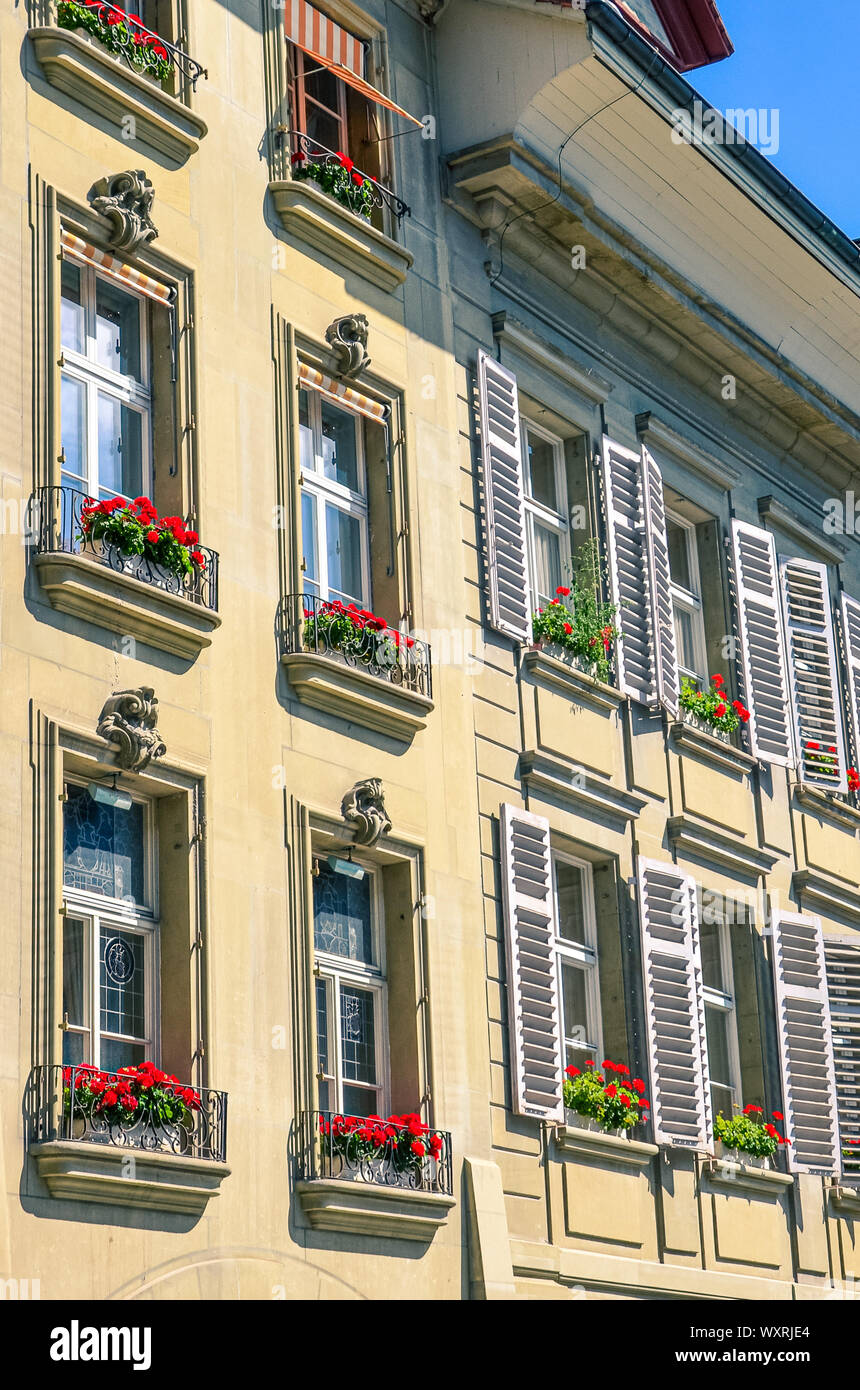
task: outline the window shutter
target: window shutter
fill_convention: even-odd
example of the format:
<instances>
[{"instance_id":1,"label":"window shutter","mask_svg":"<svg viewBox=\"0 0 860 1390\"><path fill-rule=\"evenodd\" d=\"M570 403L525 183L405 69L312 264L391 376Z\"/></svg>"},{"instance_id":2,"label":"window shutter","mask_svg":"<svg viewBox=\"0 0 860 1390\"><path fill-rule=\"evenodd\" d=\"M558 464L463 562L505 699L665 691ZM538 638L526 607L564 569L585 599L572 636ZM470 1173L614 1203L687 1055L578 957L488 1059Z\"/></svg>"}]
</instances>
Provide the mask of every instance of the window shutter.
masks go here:
<instances>
[{"instance_id":1,"label":"window shutter","mask_svg":"<svg viewBox=\"0 0 860 1390\"><path fill-rule=\"evenodd\" d=\"M507 804L500 805L501 859L507 954L507 985L513 1106L516 1113L551 1120L563 1120L561 1039L557 969L554 944L555 924L549 821Z\"/></svg>"},{"instance_id":2,"label":"window shutter","mask_svg":"<svg viewBox=\"0 0 860 1390\"><path fill-rule=\"evenodd\" d=\"M847 700L855 766L860 762L860 602L843 592L841 596L841 634L847 681Z\"/></svg>"},{"instance_id":3,"label":"window shutter","mask_svg":"<svg viewBox=\"0 0 860 1390\"><path fill-rule=\"evenodd\" d=\"M857 1177L860 1173L860 945L844 938L826 936L824 942L829 1006L831 1015L837 1107L843 1171Z\"/></svg>"},{"instance_id":4,"label":"window shutter","mask_svg":"<svg viewBox=\"0 0 860 1390\"><path fill-rule=\"evenodd\" d=\"M805 1171L839 1172L839 1153L833 1044L822 933L819 918L774 912L772 925L773 959L777 1021L787 1134L793 1143L789 1151L792 1168Z\"/></svg>"},{"instance_id":5,"label":"window shutter","mask_svg":"<svg viewBox=\"0 0 860 1390\"><path fill-rule=\"evenodd\" d=\"M847 790L845 754L827 567L822 563L796 558L780 559L780 573L792 700L797 744L797 761L802 781L839 791ZM830 772L821 761L821 752L834 748L835 768ZM808 750L807 742L817 743L818 749Z\"/></svg>"},{"instance_id":6,"label":"window shutter","mask_svg":"<svg viewBox=\"0 0 860 1390\"><path fill-rule=\"evenodd\" d=\"M745 693L751 716L748 727L752 754L761 760L786 766L794 761L789 709L789 688L783 639L777 563L774 539L770 533L737 520L732 520L732 544Z\"/></svg>"},{"instance_id":7,"label":"window shutter","mask_svg":"<svg viewBox=\"0 0 860 1390\"><path fill-rule=\"evenodd\" d=\"M676 718L679 714L680 685L677 658L665 509L662 474L651 453L643 446L642 455L646 528L646 537L649 547L651 589L655 643L657 688L659 699Z\"/></svg>"},{"instance_id":8,"label":"window shutter","mask_svg":"<svg viewBox=\"0 0 860 1390\"><path fill-rule=\"evenodd\" d=\"M477 371L486 516L486 557L489 586L490 625L498 631L519 641L529 641L531 630L528 596L522 448L516 377L482 349L478 354Z\"/></svg>"},{"instance_id":9,"label":"window shutter","mask_svg":"<svg viewBox=\"0 0 860 1390\"><path fill-rule=\"evenodd\" d=\"M640 858L637 873L647 1019L654 1141L702 1148L710 1144L711 1114L696 891L693 880L673 865Z\"/></svg>"},{"instance_id":10,"label":"window shutter","mask_svg":"<svg viewBox=\"0 0 860 1390\"><path fill-rule=\"evenodd\" d=\"M619 687L633 699L650 706L659 699L650 585L650 561L647 537L647 515L641 456L603 436L601 452L601 467L606 521L611 599L617 609L616 624L622 634L616 650Z\"/></svg>"}]
</instances>

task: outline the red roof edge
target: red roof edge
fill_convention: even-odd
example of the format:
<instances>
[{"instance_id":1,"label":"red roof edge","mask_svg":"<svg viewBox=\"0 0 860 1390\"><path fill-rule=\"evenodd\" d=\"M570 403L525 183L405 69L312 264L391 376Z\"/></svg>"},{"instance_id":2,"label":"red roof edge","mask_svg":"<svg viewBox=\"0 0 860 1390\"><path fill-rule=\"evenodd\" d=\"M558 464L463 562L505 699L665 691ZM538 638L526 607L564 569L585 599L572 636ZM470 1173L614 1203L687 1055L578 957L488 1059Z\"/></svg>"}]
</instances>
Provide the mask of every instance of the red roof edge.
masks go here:
<instances>
[{"instance_id":1,"label":"red roof edge","mask_svg":"<svg viewBox=\"0 0 860 1390\"><path fill-rule=\"evenodd\" d=\"M652 0L676 51L676 63L680 71L688 71L729 57L735 50L723 23L716 0Z\"/></svg>"}]
</instances>

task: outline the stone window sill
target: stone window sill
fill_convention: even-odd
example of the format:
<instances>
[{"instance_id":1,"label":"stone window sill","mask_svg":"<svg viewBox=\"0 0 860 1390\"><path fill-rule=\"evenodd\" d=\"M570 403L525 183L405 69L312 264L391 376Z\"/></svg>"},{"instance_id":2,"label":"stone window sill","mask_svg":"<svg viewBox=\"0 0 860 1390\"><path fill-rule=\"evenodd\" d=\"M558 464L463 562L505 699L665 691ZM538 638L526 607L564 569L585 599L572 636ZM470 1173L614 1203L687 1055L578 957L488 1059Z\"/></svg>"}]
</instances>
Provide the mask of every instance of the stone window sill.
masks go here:
<instances>
[{"instance_id":1,"label":"stone window sill","mask_svg":"<svg viewBox=\"0 0 860 1390\"><path fill-rule=\"evenodd\" d=\"M44 552L33 557L33 564L49 602L53 608L125 636L130 636L155 648L191 661L211 642L211 634L222 622L217 613L203 606L111 569L83 555L61 552Z\"/></svg>"},{"instance_id":2,"label":"stone window sill","mask_svg":"<svg viewBox=\"0 0 860 1390\"><path fill-rule=\"evenodd\" d=\"M854 1218L860 1217L860 1186L848 1186L840 1183L838 1179L831 1179L828 1186L831 1202L836 1211L841 1215Z\"/></svg>"},{"instance_id":3,"label":"stone window sill","mask_svg":"<svg viewBox=\"0 0 860 1390\"><path fill-rule=\"evenodd\" d=\"M749 1164L724 1158L711 1158L707 1161L704 1171L711 1184L729 1192L734 1191L743 1196L753 1193L763 1195L778 1196L793 1185L794 1180L793 1175L774 1170L759 1168Z\"/></svg>"},{"instance_id":4,"label":"stone window sill","mask_svg":"<svg viewBox=\"0 0 860 1390\"><path fill-rule=\"evenodd\" d=\"M682 753L695 755L715 767L743 775L751 773L757 766L757 760L745 751L692 724L682 721L670 724L670 734L674 743Z\"/></svg>"},{"instance_id":5,"label":"stone window sill","mask_svg":"<svg viewBox=\"0 0 860 1390\"><path fill-rule=\"evenodd\" d=\"M560 692L570 699L599 710L613 710L619 708L627 698L622 691L603 682L563 660L538 648L531 648L524 651L523 662L524 668L542 683Z\"/></svg>"},{"instance_id":6,"label":"stone window sill","mask_svg":"<svg viewBox=\"0 0 860 1390\"><path fill-rule=\"evenodd\" d=\"M281 658L291 685L298 699L308 705L404 742L410 742L416 733L426 727L427 717L434 707L431 698L346 664L334 658L315 653L287 652Z\"/></svg>"},{"instance_id":7,"label":"stone window sill","mask_svg":"<svg viewBox=\"0 0 860 1390\"><path fill-rule=\"evenodd\" d=\"M159 85L132 71L106 50L71 31L51 26L30 29L29 36L36 58L49 84L116 125L118 139L133 118L137 138L179 165L199 148L199 142L207 132L207 125L188 106L162 90Z\"/></svg>"},{"instance_id":8,"label":"stone window sill","mask_svg":"<svg viewBox=\"0 0 860 1390\"><path fill-rule=\"evenodd\" d=\"M298 1181L296 1191L309 1223L313 1228L383 1238L405 1239L429 1244L440 1226L446 1223L449 1211L455 1204L455 1197L357 1181L317 1179Z\"/></svg>"},{"instance_id":9,"label":"stone window sill","mask_svg":"<svg viewBox=\"0 0 860 1390\"><path fill-rule=\"evenodd\" d=\"M842 798L842 794L829 791L799 781L794 784L794 793L796 800L803 810L830 820L835 823L856 832L860 827L860 808L849 801Z\"/></svg>"},{"instance_id":10,"label":"stone window sill","mask_svg":"<svg viewBox=\"0 0 860 1390\"><path fill-rule=\"evenodd\" d=\"M563 1124L556 1129L556 1145L562 1153L570 1154L587 1163L598 1164L609 1162L617 1166L638 1169L647 1168L659 1151L658 1146L648 1142L586 1129L572 1124Z\"/></svg>"},{"instance_id":11,"label":"stone window sill","mask_svg":"<svg viewBox=\"0 0 860 1390\"><path fill-rule=\"evenodd\" d=\"M200 1216L211 1197L218 1195L221 1182L231 1171L226 1163L78 1141L48 1141L30 1145L29 1151L35 1161L38 1172L53 1198L163 1211L178 1214ZM133 1158L133 1176L123 1176L123 1167Z\"/></svg>"},{"instance_id":12,"label":"stone window sill","mask_svg":"<svg viewBox=\"0 0 860 1390\"><path fill-rule=\"evenodd\" d=\"M286 231L297 240L330 258L339 267L345 266L361 275L371 283L388 292L396 290L404 281L413 261L412 255L401 245L306 181L287 180L269 183L269 189L275 209Z\"/></svg>"}]
</instances>

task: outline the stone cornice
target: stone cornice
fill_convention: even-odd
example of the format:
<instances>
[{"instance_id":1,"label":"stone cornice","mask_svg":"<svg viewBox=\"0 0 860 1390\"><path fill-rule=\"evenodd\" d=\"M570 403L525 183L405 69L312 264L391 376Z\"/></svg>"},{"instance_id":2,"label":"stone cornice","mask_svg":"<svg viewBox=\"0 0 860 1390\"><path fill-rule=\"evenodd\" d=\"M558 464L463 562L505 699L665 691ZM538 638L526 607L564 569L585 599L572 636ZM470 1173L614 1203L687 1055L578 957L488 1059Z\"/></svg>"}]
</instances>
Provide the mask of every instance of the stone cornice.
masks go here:
<instances>
[{"instance_id":1,"label":"stone cornice","mask_svg":"<svg viewBox=\"0 0 860 1390\"><path fill-rule=\"evenodd\" d=\"M761 877L770 872L778 861L780 856L747 843L736 835L687 814L670 817L667 821L667 836L674 847L725 868L746 870L751 876Z\"/></svg>"},{"instance_id":2,"label":"stone cornice","mask_svg":"<svg viewBox=\"0 0 860 1390\"><path fill-rule=\"evenodd\" d=\"M622 691L599 680L541 649L525 649L523 656L523 668L543 685L548 686L569 698L592 708L605 711L618 709L627 699Z\"/></svg>"},{"instance_id":3,"label":"stone cornice","mask_svg":"<svg viewBox=\"0 0 860 1390\"><path fill-rule=\"evenodd\" d=\"M768 522L801 543L828 563L839 564L845 559L848 550L836 542L827 540L822 533L814 532L806 522L772 495L757 498L758 513L764 522Z\"/></svg>"},{"instance_id":4,"label":"stone cornice","mask_svg":"<svg viewBox=\"0 0 860 1390\"><path fill-rule=\"evenodd\" d=\"M847 883L835 881L824 874L808 867L793 873L792 884L803 909L812 908L828 917L844 918L860 925L860 891L852 889Z\"/></svg>"},{"instance_id":5,"label":"stone cornice","mask_svg":"<svg viewBox=\"0 0 860 1390\"><path fill-rule=\"evenodd\" d=\"M736 774L749 775L758 765L757 760L750 754L707 733L683 721L679 721L669 725L669 732L673 742L684 753L695 754L712 765Z\"/></svg>"},{"instance_id":6,"label":"stone cornice","mask_svg":"<svg viewBox=\"0 0 860 1390\"><path fill-rule=\"evenodd\" d=\"M507 347L530 359L541 369L557 376L567 385L594 403L601 403L606 400L611 389L609 382L577 365L573 360L545 341L505 311L500 311L492 316L493 331L503 348Z\"/></svg>"},{"instance_id":7,"label":"stone cornice","mask_svg":"<svg viewBox=\"0 0 860 1390\"><path fill-rule=\"evenodd\" d=\"M668 452L708 481L723 489L730 489L740 481L741 473L688 439L680 435L651 412L644 412L636 416L636 426L639 437L647 437L647 443Z\"/></svg>"},{"instance_id":8,"label":"stone cornice","mask_svg":"<svg viewBox=\"0 0 860 1390\"><path fill-rule=\"evenodd\" d=\"M620 828L636 819L648 802L648 798L627 790L621 789L578 766L545 753L532 750L520 753L518 769L519 775L530 792L537 790L549 794L567 802L575 809L599 820L603 820Z\"/></svg>"}]
</instances>

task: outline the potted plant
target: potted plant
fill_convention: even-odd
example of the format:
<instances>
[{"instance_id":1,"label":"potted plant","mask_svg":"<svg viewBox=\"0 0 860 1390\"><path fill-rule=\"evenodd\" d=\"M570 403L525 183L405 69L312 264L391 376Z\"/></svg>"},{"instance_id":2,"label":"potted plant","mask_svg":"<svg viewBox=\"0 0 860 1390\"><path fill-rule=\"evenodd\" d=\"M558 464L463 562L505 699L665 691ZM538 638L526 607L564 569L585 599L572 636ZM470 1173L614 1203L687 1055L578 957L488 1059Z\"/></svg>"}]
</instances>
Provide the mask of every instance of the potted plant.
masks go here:
<instances>
[{"instance_id":1,"label":"potted plant","mask_svg":"<svg viewBox=\"0 0 860 1390\"><path fill-rule=\"evenodd\" d=\"M574 564L574 571L570 586L559 586L553 599L532 615L532 631L535 644L550 650L554 649L563 657L572 657L579 668L606 683L610 677L610 652L612 644L621 637L615 622L616 606L599 599L599 561L596 543L589 540L579 548Z\"/></svg>"},{"instance_id":2,"label":"potted plant","mask_svg":"<svg viewBox=\"0 0 860 1390\"><path fill-rule=\"evenodd\" d=\"M172 592L179 592L205 568L207 558L196 548L199 538L197 532L187 528L181 517L160 517L149 498L140 497L132 501L116 497L99 503L88 497L82 507L78 539L99 547L104 558L110 567L149 581Z\"/></svg>"},{"instance_id":3,"label":"potted plant","mask_svg":"<svg viewBox=\"0 0 860 1390\"><path fill-rule=\"evenodd\" d=\"M330 1117L321 1114L319 1121L322 1169L327 1175L340 1178L366 1180L377 1172L387 1170L396 1178L405 1180L404 1185L416 1187L420 1185L426 1159L439 1160L444 1143L440 1135L424 1124L415 1112L402 1115L391 1115L385 1119L377 1115L362 1117L337 1114Z\"/></svg>"},{"instance_id":4,"label":"potted plant","mask_svg":"<svg viewBox=\"0 0 860 1390\"><path fill-rule=\"evenodd\" d=\"M764 1112L761 1106L749 1104L740 1113L727 1118L720 1112L714 1120L715 1152L717 1157L764 1169L771 1168L773 1158L780 1147L790 1145L790 1140L781 1135L773 1123L764 1121ZM784 1121L784 1115L780 1112L772 1112L772 1120Z\"/></svg>"},{"instance_id":5,"label":"potted plant","mask_svg":"<svg viewBox=\"0 0 860 1390\"><path fill-rule=\"evenodd\" d=\"M370 219L374 205L373 181L355 168L353 160L341 151L310 155L300 148L291 156L292 178L298 181L311 181L349 211L365 219Z\"/></svg>"},{"instance_id":6,"label":"potted plant","mask_svg":"<svg viewBox=\"0 0 860 1390\"><path fill-rule=\"evenodd\" d=\"M116 6L96 0L59 0L57 8L57 24L86 38L93 38L108 51L126 59L130 65L142 74L163 82L170 77L174 65L171 56L160 37L147 29L138 15L127 13Z\"/></svg>"},{"instance_id":7,"label":"potted plant","mask_svg":"<svg viewBox=\"0 0 860 1390\"><path fill-rule=\"evenodd\" d=\"M698 690L687 677L683 678L679 701L683 714L684 721L707 732L721 737L727 743L730 736L741 724L749 721L750 713L739 699L729 702L724 679L720 674L711 675L711 686L707 692Z\"/></svg>"},{"instance_id":8,"label":"potted plant","mask_svg":"<svg viewBox=\"0 0 860 1390\"><path fill-rule=\"evenodd\" d=\"M628 1066L605 1059L599 1070L593 1062L586 1062L583 1070L571 1065L564 1070L563 1099L568 1123L580 1128L627 1137L636 1125L647 1122L649 1105L645 1095L645 1082L638 1078L632 1078Z\"/></svg>"},{"instance_id":9,"label":"potted plant","mask_svg":"<svg viewBox=\"0 0 860 1390\"><path fill-rule=\"evenodd\" d=\"M111 1132L152 1131L163 1137L174 1152L185 1148L186 1134L193 1121L193 1114L201 1108L200 1093L158 1069L152 1062L146 1061L136 1066L126 1066L115 1073L103 1071L89 1064L63 1067L63 1112L74 1138L108 1136Z\"/></svg>"},{"instance_id":10,"label":"potted plant","mask_svg":"<svg viewBox=\"0 0 860 1390\"><path fill-rule=\"evenodd\" d=\"M403 649L408 650L414 647L414 640L389 627L385 620L368 610L360 610L354 602L346 606L341 600L325 600L312 609L303 609L304 626L303 637L306 648L316 651L327 650L339 651L346 657L389 668L397 664Z\"/></svg>"}]
</instances>

